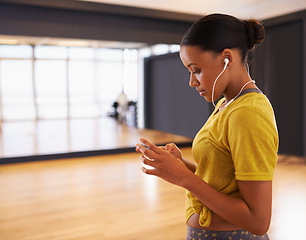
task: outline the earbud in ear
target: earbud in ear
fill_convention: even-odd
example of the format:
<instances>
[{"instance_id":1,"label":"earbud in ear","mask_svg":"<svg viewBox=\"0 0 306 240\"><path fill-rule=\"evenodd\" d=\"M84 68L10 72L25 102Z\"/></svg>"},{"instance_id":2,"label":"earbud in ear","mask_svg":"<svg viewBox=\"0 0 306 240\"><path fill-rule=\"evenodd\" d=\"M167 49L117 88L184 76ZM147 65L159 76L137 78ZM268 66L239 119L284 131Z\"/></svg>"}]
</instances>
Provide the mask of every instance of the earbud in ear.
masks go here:
<instances>
[{"instance_id":1,"label":"earbud in ear","mask_svg":"<svg viewBox=\"0 0 306 240\"><path fill-rule=\"evenodd\" d=\"M224 66L224 70L225 70L229 62L229 60L230 59L226 58L224 60L225 65Z\"/></svg>"}]
</instances>

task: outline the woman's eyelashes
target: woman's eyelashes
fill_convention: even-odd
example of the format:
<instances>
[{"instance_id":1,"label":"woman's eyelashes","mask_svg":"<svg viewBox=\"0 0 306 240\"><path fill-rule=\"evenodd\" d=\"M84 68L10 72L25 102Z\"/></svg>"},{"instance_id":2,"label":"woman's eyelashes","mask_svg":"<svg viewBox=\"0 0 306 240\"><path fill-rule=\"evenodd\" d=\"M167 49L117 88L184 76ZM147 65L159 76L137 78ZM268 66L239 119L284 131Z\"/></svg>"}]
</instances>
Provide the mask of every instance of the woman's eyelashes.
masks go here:
<instances>
[{"instance_id":1,"label":"woman's eyelashes","mask_svg":"<svg viewBox=\"0 0 306 240\"><path fill-rule=\"evenodd\" d=\"M198 69L194 69L196 70L189 71L189 74L199 74L200 72L200 70Z\"/></svg>"}]
</instances>

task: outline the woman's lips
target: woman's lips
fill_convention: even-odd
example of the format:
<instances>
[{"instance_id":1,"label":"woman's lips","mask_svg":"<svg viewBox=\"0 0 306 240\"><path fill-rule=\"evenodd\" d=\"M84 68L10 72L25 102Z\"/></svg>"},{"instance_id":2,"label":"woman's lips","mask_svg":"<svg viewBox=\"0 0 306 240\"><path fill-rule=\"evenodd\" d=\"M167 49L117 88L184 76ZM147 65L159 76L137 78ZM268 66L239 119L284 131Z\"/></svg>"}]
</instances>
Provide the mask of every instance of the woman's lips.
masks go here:
<instances>
[{"instance_id":1,"label":"woman's lips","mask_svg":"<svg viewBox=\"0 0 306 240\"><path fill-rule=\"evenodd\" d=\"M204 96L206 91L204 89L203 91L199 91L199 94L203 97Z\"/></svg>"}]
</instances>

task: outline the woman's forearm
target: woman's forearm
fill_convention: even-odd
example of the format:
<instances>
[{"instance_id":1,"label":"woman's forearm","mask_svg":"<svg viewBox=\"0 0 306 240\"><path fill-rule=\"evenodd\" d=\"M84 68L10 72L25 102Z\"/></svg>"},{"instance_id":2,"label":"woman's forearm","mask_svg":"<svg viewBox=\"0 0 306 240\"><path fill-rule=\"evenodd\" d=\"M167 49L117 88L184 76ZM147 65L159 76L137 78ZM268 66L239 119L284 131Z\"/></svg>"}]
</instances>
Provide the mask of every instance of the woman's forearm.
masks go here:
<instances>
[{"instance_id":1,"label":"woman's forearm","mask_svg":"<svg viewBox=\"0 0 306 240\"><path fill-rule=\"evenodd\" d=\"M209 185L200 178L194 174L189 174L189 176L184 179L182 188L183 187L189 191L197 198L206 206L216 214L225 220L233 224L251 232L258 235L262 235L265 234L269 227L270 223L270 213L265 209L252 208L244 199L232 197L218 191Z\"/></svg>"}]
</instances>

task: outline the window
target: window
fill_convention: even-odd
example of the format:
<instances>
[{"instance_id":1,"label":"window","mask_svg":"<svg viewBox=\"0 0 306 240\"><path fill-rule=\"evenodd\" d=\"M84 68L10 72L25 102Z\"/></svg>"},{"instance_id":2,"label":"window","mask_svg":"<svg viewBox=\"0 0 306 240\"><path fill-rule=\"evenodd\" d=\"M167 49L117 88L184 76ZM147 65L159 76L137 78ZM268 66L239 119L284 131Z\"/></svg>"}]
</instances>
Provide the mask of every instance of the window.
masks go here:
<instances>
[{"instance_id":1,"label":"window","mask_svg":"<svg viewBox=\"0 0 306 240\"><path fill-rule=\"evenodd\" d=\"M1 84L0 82L2 109L2 118L5 120L32 119L35 119L35 111L33 93L32 70L32 62L29 60L0 60L0 74Z\"/></svg>"},{"instance_id":2,"label":"window","mask_svg":"<svg viewBox=\"0 0 306 240\"><path fill-rule=\"evenodd\" d=\"M97 62L97 83L98 81L97 90L97 96L99 100L101 112L102 115L107 115L110 110L112 105L116 100L119 95L123 90L123 84L124 84L123 80L124 76L123 67L123 50L119 49L99 49L97 57L98 61Z\"/></svg>"},{"instance_id":3,"label":"window","mask_svg":"<svg viewBox=\"0 0 306 240\"><path fill-rule=\"evenodd\" d=\"M31 58L32 56L32 47L27 45L0 45L0 58Z\"/></svg>"},{"instance_id":4,"label":"window","mask_svg":"<svg viewBox=\"0 0 306 240\"><path fill-rule=\"evenodd\" d=\"M67 87L66 74L67 76L66 61L64 60L35 60L35 78L36 98L38 110L38 119L59 119L67 117Z\"/></svg>"},{"instance_id":5,"label":"window","mask_svg":"<svg viewBox=\"0 0 306 240\"><path fill-rule=\"evenodd\" d=\"M96 87L94 72L94 62L90 61L86 61L70 60L68 66L69 97L70 113L70 117L74 118L85 117L98 117L100 113L99 114L98 100L95 95L96 95L95 89Z\"/></svg>"},{"instance_id":6,"label":"window","mask_svg":"<svg viewBox=\"0 0 306 240\"><path fill-rule=\"evenodd\" d=\"M13 46L9 45L0 45L0 87L1 97L0 101L2 106L0 110L2 119L7 120L30 119L35 119L35 111L33 95L32 67L32 63L30 59L32 58L32 49L30 46L24 45Z\"/></svg>"},{"instance_id":7,"label":"window","mask_svg":"<svg viewBox=\"0 0 306 240\"><path fill-rule=\"evenodd\" d=\"M139 99L144 99L141 90L143 85L139 78L142 74L143 58L153 55L162 54L179 50L179 46L159 44L155 46L141 49L115 49L84 47L12 45L0 45L0 116L3 121L15 121L41 119L89 118L106 116L111 110L113 104L121 92L125 92L130 100L139 103Z\"/></svg>"},{"instance_id":8,"label":"window","mask_svg":"<svg viewBox=\"0 0 306 240\"><path fill-rule=\"evenodd\" d=\"M125 49L124 52L124 72L123 81L124 91L129 97L129 99L133 101L137 101L138 97L139 88L138 71L138 51L134 49L134 50Z\"/></svg>"}]
</instances>

